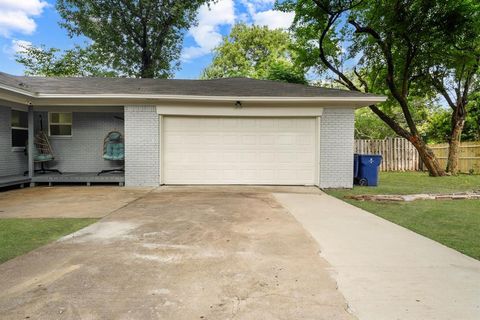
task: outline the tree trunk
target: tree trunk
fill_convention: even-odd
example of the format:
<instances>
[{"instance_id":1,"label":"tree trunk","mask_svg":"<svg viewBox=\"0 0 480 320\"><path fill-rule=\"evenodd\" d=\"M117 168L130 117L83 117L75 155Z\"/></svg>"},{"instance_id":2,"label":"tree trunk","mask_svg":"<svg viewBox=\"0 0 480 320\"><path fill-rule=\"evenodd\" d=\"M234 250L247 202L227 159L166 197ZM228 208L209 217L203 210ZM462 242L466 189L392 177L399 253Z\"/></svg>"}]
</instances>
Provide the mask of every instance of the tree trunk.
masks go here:
<instances>
[{"instance_id":1,"label":"tree trunk","mask_svg":"<svg viewBox=\"0 0 480 320\"><path fill-rule=\"evenodd\" d=\"M382 120L397 134L402 137L408 140L415 147L419 154L424 164L429 172L430 176L444 176L445 174L444 170L441 167L434 153L433 152L418 135L414 135L410 132L406 130L391 118L384 113L375 105L369 105L370 109Z\"/></svg>"},{"instance_id":2,"label":"tree trunk","mask_svg":"<svg viewBox=\"0 0 480 320\"><path fill-rule=\"evenodd\" d=\"M150 51L146 48L145 47L142 51L141 62L140 77L143 78L154 78L154 73L152 59Z\"/></svg>"},{"instance_id":3,"label":"tree trunk","mask_svg":"<svg viewBox=\"0 0 480 320\"><path fill-rule=\"evenodd\" d=\"M437 158L433 152L425 143L420 137L411 135L408 139L413 145L417 150L425 166L429 172L430 176L434 177L445 176L445 172L440 165Z\"/></svg>"},{"instance_id":4,"label":"tree trunk","mask_svg":"<svg viewBox=\"0 0 480 320\"><path fill-rule=\"evenodd\" d=\"M465 121L465 116L457 116L455 112L452 116L452 129L449 144L448 160L447 161L446 171L454 175L458 175L458 163L461 135L464 127Z\"/></svg>"}]
</instances>

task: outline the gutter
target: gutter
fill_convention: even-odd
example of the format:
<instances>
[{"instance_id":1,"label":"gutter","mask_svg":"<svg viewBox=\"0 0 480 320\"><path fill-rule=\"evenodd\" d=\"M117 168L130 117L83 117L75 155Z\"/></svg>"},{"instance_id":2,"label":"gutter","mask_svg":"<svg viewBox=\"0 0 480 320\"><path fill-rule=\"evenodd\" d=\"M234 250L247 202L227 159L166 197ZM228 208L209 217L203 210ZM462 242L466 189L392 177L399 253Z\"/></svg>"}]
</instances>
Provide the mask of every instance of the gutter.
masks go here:
<instances>
[{"instance_id":1,"label":"gutter","mask_svg":"<svg viewBox=\"0 0 480 320\"><path fill-rule=\"evenodd\" d=\"M372 103L378 103L386 101L388 97L382 96L339 97L335 96L319 97L301 97L259 96L255 97L249 96L214 96L192 95L173 95L151 94L55 94L33 93L29 91L0 84L0 89L24 96L32 99L32 104L35 100L52 99L50 100L72 99L83 100L81 99L110 100L156 100L179 101L196 101L219 102L246 101L244 102L337 102L351 102L371 104Z\"/></svg>"}]
</instances>

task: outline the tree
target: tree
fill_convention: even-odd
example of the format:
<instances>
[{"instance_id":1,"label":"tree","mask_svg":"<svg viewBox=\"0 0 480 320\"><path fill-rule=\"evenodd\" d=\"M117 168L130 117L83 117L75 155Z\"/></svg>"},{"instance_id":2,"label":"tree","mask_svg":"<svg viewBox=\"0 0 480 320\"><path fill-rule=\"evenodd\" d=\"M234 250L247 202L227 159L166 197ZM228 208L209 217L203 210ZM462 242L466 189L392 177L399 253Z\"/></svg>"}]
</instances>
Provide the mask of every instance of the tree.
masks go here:
<instances>
[{"instance_id":1,"label":"tree","mask_svg":"<svg viewBox=\"0 0 480 320\"><path fill-rule=\"evenodd\" d=\"M240 76L261 79L277 80L281 81L297 83L306 83L305 74L304 69L297 67L293 62L292 51L291 49L292 41L288 33L279 29L275 30L271 30L266 27L254 26L248 26L244 24L237 24L232 29L229 35L224 37L223 41L215 50L215 54L212 62L204 71L202 77L208 79Z\"/></svg>"},{"instance_id":2,"label":"tree","mask_svg":"<svg viewBox=\"0 0 480 320\"><path fill-rule=\"evenodd\" d=\"M463 24L465 28L461 37L442 44L434 51L432 55L428 56L424 74L426 80L445 100L448 106L451 110L450 115L450 125L448 138L449 148L446 171L455 175L458 171L458 162L460 143L468 115L468 106L470 97L480 89L480 74L479 70L480 62L480 2L473 6L473 1L471 6L467 6L462 16L456 18L469 21ZM450 52L445 57L444 52Z\"/></svg>"},{"instance_id":3,"label":"tree","mask_svg":"<svg viewBox=\"0 0 480 320\"><path fill-rule=\"evenodd\" d=\"M321 72L327 71L339 83L350 90L386 94L390 99L380 107L371 104L370 109L398 135L407 139L414 145L431 176L441 176L445 174L433 152L426 144L422 137L415 119L418 109L414 103L418 98L422 99L435 96L432 88L417 82L422 78L428 56L448 41L452 41L461 36L466 24L466 20L454 18L463 16L465 8L461 4L470 0L412 0L408 1L392 0L287 0L277 5L280 9L296 13L293 29L303 47L299 56L309 66L315 67ZM402 113L403 122L398 121L389 111L398 106ZM359 66L353 69L354 78L343 70L348 63ZM442 52L447 55L451 52Z\"/></svg>"},{"instance_id":4,"label":"tree","mask_svg":"<svg viewBox=\"0 0 480 320\"><path fill-rule=\"evenodd\" d=\"M452 111L445 108L439 108L429 116L428 123L426 127L425 134L427 137L429 142L440 143L450 142L452 130ZM461 137L461 141L476 141L480 140L480 93L475 93L470 96L468 104L466 108L469 111L466 113Z\"/></svg>"},{"instance_id":5,"label":"tree","mask_svg":"<svg viewBox=\"0 0 480 320\"><path fill-rule=\"evenodd\" d=\"M172 75L173 70L178 67L178 59L180 55L184 31L194 23L198 8L210 0L192 0L188 1L180 0L58 0L56 7L63 20L61 25L66 28L71 36L83 35L92 40L94 44L88 48L97 54L97 59L114 70L128 76L147 78L159 77L164 78Z\"/></svg>"},{"instance_id":6,"label":"tree","mask_svg":"<svg viewBox=\"0 0 480 320\"><path fill-rule=\"evenodd\" d=\"M116 76L115 72L107 68L96 62L96 56L90 49L77 46L73 49L62 51L56 48L47 48L44 46L37 47L29 46L23 48L16 56L16 61L24 65L26 75L43 76L47 77L62 76L100 76L104 77L109 76Z\"/></svg>"}]
</instances>

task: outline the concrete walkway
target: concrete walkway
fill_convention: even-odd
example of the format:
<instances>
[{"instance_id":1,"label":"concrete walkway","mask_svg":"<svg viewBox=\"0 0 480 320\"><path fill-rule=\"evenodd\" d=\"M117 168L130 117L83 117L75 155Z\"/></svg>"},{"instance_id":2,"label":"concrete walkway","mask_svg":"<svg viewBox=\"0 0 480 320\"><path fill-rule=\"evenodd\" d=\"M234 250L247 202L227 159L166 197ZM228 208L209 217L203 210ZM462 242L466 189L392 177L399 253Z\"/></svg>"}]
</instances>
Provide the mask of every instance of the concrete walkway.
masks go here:
<instances>
[{"instance_id":1,"label":"concrete walkway","mask_svg":"<svg viewBox=\"0 0 480 320\"><path fill-rule=\"evenodd\" d=\"M360 319L374 320L379 319L463 319L480 319L480 262L415 233L325 194L294 194L282 193L274 195L277 200L294 215L320 244L321 254L332 266L332 272L353 313Z\"/></svg>"}]
</instances>

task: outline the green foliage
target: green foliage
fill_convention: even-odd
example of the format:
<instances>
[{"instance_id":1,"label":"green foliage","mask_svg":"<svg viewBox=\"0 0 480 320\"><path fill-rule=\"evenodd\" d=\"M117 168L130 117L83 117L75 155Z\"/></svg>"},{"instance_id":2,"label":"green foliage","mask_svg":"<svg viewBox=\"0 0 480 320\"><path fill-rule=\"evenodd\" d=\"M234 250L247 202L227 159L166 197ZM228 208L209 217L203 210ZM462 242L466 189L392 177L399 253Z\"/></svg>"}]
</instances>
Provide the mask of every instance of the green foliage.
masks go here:
<instances>
[{"instance_id":1,"label":"green foliage","mask_svg":"<svg viewBox=\"0 0 480 320\"><path fill-rule=\"evenodd\" d=\"M0 219L0 263L37 248L48 243L56 240L61 237L76 231L89 225L99 220L87 218L83 219L61 219L53 218L51 219Z\"/></svg>"},{"instance_id":2,"label":"green foliage","mask_svg":"<svg viewBox=\"0 0 480 320\"><path fill-rule=\"evenodd\" d=\"M45 46L37 47L29 46L16 55L16 61L24 65L26 75L43 76L49 77L60 76L83 76L112 77L117 75L113 70L109 70L96 61L96 55L88 48L82 48L77 46L73 49L62 51L56 48L46 48Z\"/></svg>"},{"instance_id":3,"label":"green foliage","mask_svg":"<svg viewBox=\"0 0 480 320\"><path fill-rule=\"evenodd\" d=\"M429 118L425 130L425 134L429 143L443 143L448 142L452 128L451 123L451 112L445 109L435 111ZM465 121L465 125L461 137L461 141L480 141L480 120L478 109L473 112L468 113Z\"/></svg>"},{"instance_id":4,"label":"green foliage","mask_svg":"<svg viewBox=\"0 0 480 320\"><path fill-rule=\"evenodd\" d=\"M83 35L92 40L94 44L90 48L97 56L98 61L121 74L128 76L147 78L159 77L164 78L169 77L178 66L178 59L180 55L184 33L194 23L198 8L209 0L192 0L188 1L180 0L120 0L116 1L96 0L58 0L56 6L60 16L65 20L60 24L66 28L71 36Z\"/></svg>"},{"instance_id":5,"label":"green foliage","mask_svg":"<svg viewBox=\"0 0 480 320\"><path fill-rule=\"evenodd\" d=\"M355 111L355 139L384 139L388 137L394 137L397 135L391 129L368 108L361 108Z\"/></svg>"},{"instance_id":6,"label":"green foliage","mask_svg":"<svg viewBox=\"0 0 480 320\"><path fill-rule=\"evenodd\" d=\"M279 81L291 83L308 84L308 81L306 80L304 71L294 66L291 62L281 61L273 62L269 65L268 71L265 78L269 80Z\"/></svg>"},{"instance_id":7,"label":"green foliage","mask_svg":"<svg viewBox=\"0 0 480 320\"><path fill-rule=\"evenodd\" d=\"M293 63L292 50L291 52L292 40L287 32L280 30L270 30L266 27L254 26L248 26L244 24L237 24L232 29L230 33L215 50L215 55L211 64L204 71L202 77L206 79L233 77L245 77L275 80L298 83L306 83L304 68L299 68Z\"/></svg>"},{"instance_id":8,"label":"green foliage","mask_svg":"<svg viewBox=\"0 0 480 320\"><path fill-rule=\"evenodd\" d=\"M287 0L281 1L277 0L276 4L276 8L282 11L289 12L295 12L295 17L294 22L291 28L295 38L292 48L295 53L295 63L307 69L311 69L316 70L319 75L332 76L325 64L320 59L320 51L319 40L323 29L326 29L328 17L312 0ZM325 39L323 47L326 55L330 58L333 65L340 68L345 57L341 46L342 36L340 32L340 24L336 22L335 26Z\"/></svg>"},{"instance_id":9,"label":"green foliage","mask_svg":"<svg viewBox=\"0 0 480 320\"><path fill-rule=\"evenodd\" d=\"M357 1L345 0L286 0L277 2L277 9L295 12L295 18L292 30L295 35L296 62L306 68L314 68L318 73L342 84L349 89L381 94L389 96L389 101L381 106L381 111L394 120L397 115L389 112L400 105L403 116L403 127L415 136L417 123L410 118L422 119L421 115L415 115L424 108L418 109L409 102L416 100L434 100L439 92L426 83L423 74L431 68L445 63L458 51L458 47L463 47L462 58L472 58L472 51L465 47L466 39L479 39L478 2L469 0L414 0L410 1L370 0ZM390 121L390 127L396 121Z\"/></svg>"}]
</instances>

